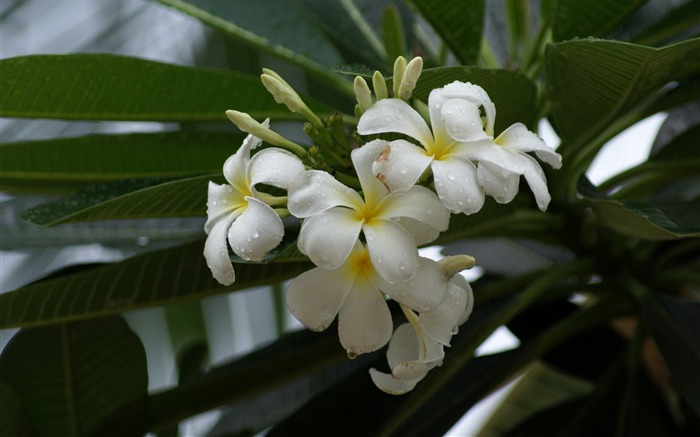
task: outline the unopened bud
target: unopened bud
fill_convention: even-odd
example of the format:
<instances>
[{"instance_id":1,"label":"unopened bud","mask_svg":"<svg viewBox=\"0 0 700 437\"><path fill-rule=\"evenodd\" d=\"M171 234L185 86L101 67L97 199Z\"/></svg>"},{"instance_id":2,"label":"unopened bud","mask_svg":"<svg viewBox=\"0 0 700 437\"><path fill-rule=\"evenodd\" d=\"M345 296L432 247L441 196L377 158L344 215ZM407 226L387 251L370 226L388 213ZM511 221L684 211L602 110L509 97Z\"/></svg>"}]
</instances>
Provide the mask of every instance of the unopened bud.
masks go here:
<instances>
[{"instance_id":1,"label":"unopened bud","mask_svg":"<svg viewBox=\"0 0 700 437\"><path fill-rule=\"evenodd\" d=\"M467 255L455 255L446 257L438 261L438 264L443 274L447 279L451 279L456 274L461 271L468 269L474 266L476 262L474 257Z\"/></svg>"},{"instance_id":2,"label":"unopened bud","mask_svg":"<svg viewBox=\"0 0 700 437\"><path fill-rule=\"evenodd\" d=\"M375 95L377 101L384 99L388 97L386 82L383 76L379 71L375 71L375 72L372 78L372 82Z\"/></svg>"},{"instance_id":3,"label":"unopened bud","mask_svg":"<svg viewBox=\"0 0 700 437\"><path fill-rule=\"evenodd\" d=\"M401 56L398 56L394 64L393 73L393 85L394 97L398 98L399 94L399 90L402 80L407 64L407 62L405 58Z\"/></svg>"},{"instance_id":4,"label":"unopened bud","mask_svg":"<svg viewBox=\"0 0 700 437\"><path fill-rule=\"evenodd\" d=\"M301 146L290 141L271 130L266 126L252 118L249 114L233 110L227 110L226 115L239 129L252 135L270 144L281 147L294 153L301 157L306 155L306 150Z\"/></svg>"},{"instance_id":5,"label":"unopened bud","mask_svg":"<svg viewBox=\"0 0 700 437\"><path fill-rule=\"evenodd\" d=\"M357 100L358 103L362 112L366 111L373 103L370 90L367 83L364 78L360 76L356 76L354 82L354 89Z\"/></svg>"},{"instance_id":6,"label":"unopened bud","mask_svg":"<svg viewBox=\"0 0 700 437\"><path fill-rule=\"evenodd\" d=\"M303 116L318 128L323 126L321 121L308 107L292 87L277 74L270 70L264 69L265 72L261 76L262 83L274 98L277 103L283 104L291 111L299 114Z\"/></svg>"},{"instance_id":7,"label":"unopened bud","mask_svg":"<svg viewBox=\"0 0 700 437\"><path fill-rule=\"evenodd\" d=\"M420 76L422 72L423 65L423 61L421 57L414 57L407 65L404 72L399 89L398 97L403 100L409 100Z\"/></svg>"}]
</instances>

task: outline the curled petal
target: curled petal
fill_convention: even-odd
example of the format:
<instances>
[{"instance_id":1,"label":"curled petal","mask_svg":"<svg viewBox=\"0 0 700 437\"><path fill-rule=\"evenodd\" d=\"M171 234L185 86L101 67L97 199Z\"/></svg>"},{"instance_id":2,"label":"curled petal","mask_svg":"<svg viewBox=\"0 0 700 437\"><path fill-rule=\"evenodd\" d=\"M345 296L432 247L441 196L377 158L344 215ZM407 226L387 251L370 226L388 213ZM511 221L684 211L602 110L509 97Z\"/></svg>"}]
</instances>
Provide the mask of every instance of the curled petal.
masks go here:
<instances>
[{"instance_id":1,"label":"curled petal","mask_svg":"<svg viewBox=\"0 0 700 437\"><path fill-rule=\"evenodd\" d=\"M261 151L254 155L249 164L249 173L252 185L262 183L280 188L286 189L293 183L297 182L305 171L304 166L299 158L286 150L275 148L270 148Z\"/></svg>"},{"instance_id":2,"label":"curled petal","mask_svg":"<svg viewBox=\"0 0 700 437\"><path fill-rule=\"evenodd\" d=\"M358 132L363 135L393 132L404 134L419 141L424 146L430 146L433 142L433 136L425 120L408 104L402 100L394 98L379 100L365 112L361 117L358 124Z\"/></svg>"},{"instance_id":3,"label":"curled petal","mask_svg":"<svg viewBox=\"0 0 700 437\"><path fill-rule=\"evenodd\" d=\"M384 392L393 395L402 395L407 393L414 389L418 382L420 382L427 374L427 372L423 375L421 377L409 380L403 380L397 379L390 374L379 371L372 367L369 371L371 378L375 385Z\"/></svg>"},{"instance_id":4,"label":"curled petal","mask_svg":"<svg viewBox=\"0 0 700 437\"><path fill-rule=\"evenodd\" d=\"M238 217L234 214L230 214L215 222L211 228L205 243L203 254L214 278L220 283L224 285L231 285L235 280L235 273L229 255L226 235L231 224Z\"/></svg>"},{"instance_id":5,"label":"curled petal","mask_svg":"<svg viewBox=\"0 0 700 437\"><path fill-rule=\"evenodd\" d=\"M506 171L485 161L478 164L477 177L479 183L484 190L485 194L492 196L498 203L505 204L513 200L519 189L519 184L520 174Z\"/></svg>"},{"instance_id":6,"label":"curled petal","mask_svg":"<svg viewBox=\"0 0 700 437\"><path fill-rule=\"evenodd\" d=\"M207 214L207 220L205 224L205 232L209 233L214 224L220 220L223 215L229 214L238 209L248 206L243 194L236 191L230 185L226 184L219 185L210 181L208 185Z\"/></svg>"},{"instance_id":7,"label":"curled petal","mask_svg":"<svg viewBox=\"0 0 700 437\"><path fill-rule=\"evenodd\" d=\"M389 283L378 276L372 279L376 285L393 299L405 306L417 311L432 311L437 309L445 297L448 286L448 281L442 273L442 271L436 262L427 258L419 257L419 265L413 278L405 282L399 282Z\"/></svg>"},{"instance_id":8,"label":"curled petal","mask_svg":"<svg viewBox=\"0 0 700 437\"><path fill-rule=\"evenodd\" d=\"M386 142L382 140L374 140L351 152L351 157L363 191L365 204L373 205L377 203L388 194L388 190L372 172L372 165L382 151L386 147Z\"/></svg>"},{"instance_id":9,"label":"curled petal","mask_svg":"<svg viewBox=\"0 0 700 437\"><path fill-rule=\"evenodd\" d=\"M472 312L474 304L474 300L473 293L472 289L468 281L462 275L456 274L450 281L449 287L456 287L460 290L453 290L458 292L462 292L465 294L466 300L464 312L460 317L458 324L460 326L467 321Z\"/></svg>"},{"instance_id":10,"label":"curled petal","mask_svg":"<svg viewBox=\"0 0 700 437\"><path fill-rule=\"evenodd\" d=\"M526 164L523 174L535 197L538 208L542 211L546 211L548 205L551 200L547 185L546 178L539 163L532 157L526 154L522 154L524 161Z\"/></svg>"},{"instance_id":11,"label":"curled petal","mask_svg":"<svg viewBox=\"0 0 700 437\"><path fill-rule=\"evenodd\" d=\"M419 258L415 242L407 230L397 223L388 219L374 219L362 226L367 243L368 250L374 267L378 274L385 280L389 282L396 282L407 281L413 277L419 264Z\"/></svg>"},{"instance_id":12,"label":"curled petal","mask_svg":"<svg viewBox=\"0 0 700 437\"><path fill-rule=\"evenodd\" d=\"M315 268L301 274L290 283L286 291L286 303L291 313L306 327L314 331L323 331L332 323L352 286L352 280L347 278L338 270L327 270L319 268Z\"/></svg>"},{"instance_id":13,"label":"curled petal","mask_svg":"<svg viewBox=\"0 0 700 437\"><path fill-rule=\"evenodd\" d=\"M387 144L378 158L372 165L372 171L393 193L402 193L414 186L420 177L433 160L424 149L404 140L395 140Z\"/></svg>"},{"instance_id":14,"label":"curled petal","mask_svg":"<svg viewBox=\"0 0 700 437\"><path fill-rule=\"evenodd\" d=\"M428 371L437 366L441 365L444 357L444 351L442 346L430 338L425 336L420 327L414 324L404 324L397 328L387 351L387 358L392 370L392 374L396 379L403 380L422 379Z\"/></svg>"},{"instance_id":15,"label":"curled petal","mask_svg":"<svg viewBox=\"0 0 700 437\"><path fill-rule=\"evenodd\" d=\"M430 225L407 217L399 217L394 220L406 229L413 238L417 247L432 242L437 239L441 232Z\"/></svg>"},{"instance_id":16,"label":"curled petal","mask_svg":"<svg viewBox=\"0 0 700 437\"><path fill-rule=\"evenodd\" d=\"M336 206L344 206L350 208L358 208L364 204L362 199L358 193L339 182L331 175L325 172L316 170L305 171L299 178L299 182L289 186L288 205L289 212L299 218L311 217Z\"/></svg>"},{"instance_id":17,"label":"curled petal","mask_svg":"<svg viewBox=\"0 0 700 437\"><path fill-rule=\"evenodd\" d=\"M421 186L415 186L403 193L394 195L387 196L383 201L381 205L382 213L384 217L392 218L407 217L430 226L441 232L448 228L450 215L448 211L442 205L439 198L430 190Z\"/></svg>"},{"instance_id":18,"label":"curled petal","mask_svg":"<svg viewBox=\"0 0 700 437\"><path fill-rule=\"evenodd\" d=\"M516 123L501 133L495 141L498 144L511 150L522 152L535 152L538 158L548 164L555 169L561 168L561 155L557 153L541 139L537 135L530 131L521 123Z\"/></svg>"},{"instance_id":19,"label":"curled petal","mask_svg":"<svg viewBox=\"0 0 700 437\"><path fill-rule=\"evenodd\" d=\"M247 182L247 168L250 157L251 150L259 146L262 141L253 135L247 135L239 149L224 162L223 172L226 179L231 185L238 188L242 188L249 185ZM261 124L265 127L269 127L269 117Z\"/></svg>"},{"instance_id":20,"label":"curled petal","mask_svg":"<svg viewBox=\"0 0 700 437\"><path fill-rule=\"evenodd\" d=\"M436 89L431 92L429 98L429 105L431 112L431 119L434 125L439 115L433 111L440 111L443 104L449 100L456 99L460 99L468 101L474 104L478 107L483 107L486 118L485 134L492 137L496 114L495 106L484 89L476 85L469 83L455 81L440 88Z\"/></svg>"},{"instance_id":21,"label":"curled petal","mask_svg":"<svg viewBox=\"0 0 700 437\"><path fill-rule=\"evenodd\" d=\"M460 142L477 141L491 138L484 131L479 109L477 105L470 101L462 99L452 99L444 102L441 108L440 116L446 132L452 139Z\"/></svg>"},{"instance_id":22,"label":"curled petal","mask_svg":"<svg viewBox=\"0 0 700 437\"><path fill-rule=\"evenodd\" d=\"M456 285L450 280L444 299L439 306L432 311L420 313L420 322L426 333L438 342L449 347L451 338L456 332L460 323L461 318L465 314L468 301L466 290Z\"/></svg>"},{"instance_id":23,"label":"curled petal","mask_svg":"<svg viewBox=\"0 0 700 437\"><path fill-rule=\"evenodd\" d=\"M381 293L376 288L366 275L361 273L356 278L339 312L339 322L338 326L340 342L350 356L356 356L365 353L374 351L384 346L391 339L392 329L392 318L385 300Z\"/></svg>"},{"instance_id":24,"label":"curled petal","mask_svg":"<svg viewBox=\"0 0 700 437\"><path fill-rule=\"evenodd\" d=\"M470 161L453 156L452 159L441 161L434 161L432 165L436 191L443 205L450 211L454 213L459 213L472 214L479 211L482 207L484 203L484 194L482 189L478 182L476 169Z\"/></svg>"},{"instance_id":25,"label":"curled petal","mask_svg":"<svg viewBox=\"0 0 700 437\"><path fill-rule=\"evenodd\" d=\"M297 243L300 251L308 256L317 266L327 269L336 269L346 260L358 238L362 225L362 221L356 218L353 211L346 208L336 207L304 220Z\"/></svg>"},{"instance_id":26,"label":"curled petal","mask_svg":"<svg viewBox=\"0 0 700 437\"><path fill-rule=\"evenodd\" d=\"M248 204L247 208L230 227L228 235L229 244L235 253L245 260L259 261L271 250L275 248L282 240L284 233L284 227L280 218L271 207L257 199L250 197L246 197Z\"/></svg>"}]
</instances>

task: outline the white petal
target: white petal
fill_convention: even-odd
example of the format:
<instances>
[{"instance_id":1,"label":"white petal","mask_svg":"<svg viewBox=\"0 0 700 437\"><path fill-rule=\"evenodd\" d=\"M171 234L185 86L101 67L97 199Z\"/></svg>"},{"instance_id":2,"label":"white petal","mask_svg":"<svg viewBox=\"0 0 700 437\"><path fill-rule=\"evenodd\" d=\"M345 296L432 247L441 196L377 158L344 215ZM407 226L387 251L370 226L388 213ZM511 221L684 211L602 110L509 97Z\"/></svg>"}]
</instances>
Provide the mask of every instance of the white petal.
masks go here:
<instances>
[{"instance_id":1,"label":"white petal","mask_svg":"<svg viewBox=\"0 0 700 437\"><path fill-rule=\"evenodd\" d=\"M433 90L429 97L429 102L431 113L431 119L435 124L438 114L434 114L433 110L440 110L443 103L449 100L456 99L462 99L473 103L484 108L486 119L486 125L485 130L487 135L493 136L493 128L495 121L496 113L495 106L484 89L476 85L469 83L455 81L441 88Z\"/></svg>"},{"instance_id":2,"label":"white petal","mask_svg":"<svg viewBox=\"0 0 700 437\"><path fill-rule=\"evenodd\" d=\"M358 193L339 182L330 174L322 171L314 170L304 172L301 176L299 182L289 187L288 202L288 208L291 214L299 218L304 218L316 215L335 206L345 206L351 208L356 208L365 204Z\"/></svg>"},{"instance_id":3,"label":"white petal","mask_svg":"<svg viewBox=\"0 0 700 437\"><path fill-rule=\"evenodd\" d=\"M252 185L262 183L280 188L287 189L293 182L298 182L305 169L303 164L299 158L286 150L275 148L269 148L259 152L253 156L249 164L249 173Z\"/></svg>"},{"instance_id":4,"label":"white petal","mask_svg":"<svg viewBox=\"0 0 700 437\"><path fill-rule=\"evenodd\" d=\"M551 199L548 189L546 178L539 163L533 158L525 154L521 154L525 159L526 167L523 174L535 197L536 202L540 210L545 212Z\"/></svg>"},{"instance_id":5,"label":"white petal","mask_svg":"<svg viewBox=\"0 0 700 437\"><path fill-rule=\"evenodd\" d=\"M458 144L454 149L454 153L463 159L467 159L473 162L488 162L502 168L504 176L508 172L522 173L524 169L522 159L520 159L520 153L510 150L508 148L500 146L489 140Z\"/></svg>"},{"instance_id":6,"label":"white petal","mask_svg":"<svg viewBox=\"0 0 700 437\"><path fill-rule=\"evenodd\" d=\"M332 323L352 286L353 280L347 278L338 270L327 270L319 268L314 268L296 277L288 286L286 292L286 303L291 313L307 328L316 331L323 331Z\"/></svg>"},{"instance_id":7,"label":"white petal","mask_svg":"<svg viewBox=\"0 0 700 437\"><path fill-rule=\"evenodd\" d=\"M397 193L405 192L415 184L432 161L432 157L427 155L427 152L422 148L404 140L395 140L387 144L380 156L372 165L372 172L385 183L392 192Z\"/></svg>"},{"instance_id":8,"label":"white petal","mask_svg":"<svg viewBox=\"0 0 700 437\"><path fill-rule=\"evenodd\" d=\"M557 170L561 167L561 155L557 153L534 133L528 130L526 126L521 123L516 123L501 133L495 141L498 144L509 149L524 152L535 152L539 159L545 162Z\"/></svg>"},{"instance_id":9,"label":"white petal","mask_svg":"<svg viewBox=\"0 0 700 437\"><path fill-rule=\"evenodd\" d=\"M400 380L395 378L390 374L380 372L373 368L371 368L369 372L372 380L379 389L386 393L394 395L402 395L409 392L428 374L426 372L422 377L409 380Z\"/></svg>"},{"instance_id":10,"label":"white petal","mask_svg":"<svg viewBox=\"0 0 700 437\"><path fill-rule=\"evenodd\" d=\"M483 161L478 164L477 177L478 181L484 190L485 194L492 196L498 203L505 204L513 200L517 193L519 188L519 184L520 174L506 171L485 161Z\"/></svg>"},{"instance_id":11,"label":"white petal","mask_svg":"<svg viewBox=\"0 0 700 437\"><path fill-rule=\"evenodd\" d=\"M461 274L457 274L450 280L450 287L457 287L464 292L466 299L465 305L464 312L460 317L457 325L461 325L467 321L472 312L474 304L474 300L473 293L472 289L468 281Z\"/></svg>"},{"instance_id":12,"label":"white petal","mask_svg":"<svg viewBox=\"0 0 700 437\"><path fill-rule=\"evenodd\" d=\"M362 225L362 221L356 218L354 211L340 207L330 209L312 217L305 219L302 225L297 244L300 251L308 256L317 266L328 269L334 269L340 266L347 258L358 238Z\"/></svg>"},{"instance_id":13,"label":"white petal","mask_svg":"<svg viewBox=\"0 0 700 437\"><path fill-rule=\"evenodd\" d=\"M358 124L358 133L364 135L393 132L397 133L401 133L417 140L425 146L433 144L433 138L430 129L425 121L412 107L402 100L394 98L380 100L377 102L366 111L361 117Z\"/></svg>"},{"instance_id":14,"label":"white petal","mask_svg":"<svg viewBox=\"0 0 700 437\"><path fill-rule=\"evenodd\" d=\"M340 342L350 356L356 356L365 353L374 351L384 346L391 339L392 329L392 319L387 304L382 295L371 282L367 276L361 273L357 277L339 312L339 326L338 324Z\"/></svg>"},{"instance_id":15,"label":"white petal","mask_svg":"<svg viewBox=\"0 0 700 437\"><path fill-rule=\"evenodd\" d=\"M247 135L242 144L235 154L229 157L224 163L223 172L226 179L231 185L242 191L249 185L247 178L247 168L250 157L250 151L260 144L261 140L251 134ZM269 118L262 125L269 126Z\"/></svg>"},{"instance_id":16,"label":"white petal","mask_svg":"<svg viewBox=\"0 0 700 437\"><path fill-rule=\"evenodd\" d=\"M237 217L234 213L230 215L222 218L214 223L210 230L205 243L203 254L214 278L223 285L231 285L235 280L235 273L229 257L227 239L226 235L231 224Z\"/></svg>"},{"instance_id":17,"label":"white petal","mask_svg":"<svg viewBox=\"0 0 700 437\"><path fill-rule=\"evenodd\" d=\"M467 302L467 291L459 287L451 281L447 287L447 292L439 306L432 311L420 313L420 321L426 333L441 344L449 346L451 338L456 332L458 328L460 320L465 313Z\"/></svg>"},{"instance_id":18,"label":"white petal","mask_svg":"<svg viewBox=\"0 0 700 437\"><path fill-rule=\"evenodd\" d=\"M403 323L395 330L387 350L387 359L390 369L404 362L408 362L419 358L419 348L418 339L414 330L410 323Z\"/></svg>"},{"instance_id":19,"label":"white petal","mask_svg":"<svg viewBox=\"0 0 700 437\"><path fill-rule=\"evenodd\" d=\"M378 287L393 299L405 306L417 311L433 311L439 306L445 297L448 285L448 281L443 275L441 270L436 262L427 258L419 257L419 265L413 278L405 282L399 282L389 283L378 276L372 279Z\"/></svg>"},{"instance_id":20,"label":"white petal","mask_svg":"<svg viewBox=\"0 0 700 437\"><path fill-rule=\"evenodd\" d=\"M416 333L414 324L405 324L397 328L387 350L387 358L395 379L404 380L422 379L428 371L437 366L441 365L444 357L444 351L442 346L430 338L425 336L423 331Z\"/></svg>"},{"instance_id":21,"label":"white petal","mask_svg":"<svg viewBox=\"0 0 700 437\"><path fill-rule=\"evenodd\" d=\"M484 194L482 189L477 180L476 167L469 161L452 155L451 159L442 161L434 161L432 165L434 178L435 189L443 205L450 211L454 213L459 213L472 214L479 211L482 207L484 202Z\"/></svg>"},{"instance_id":22,"label":"white petal","mask_svg":"<svg viewBox=\"0 0 700 437\"><path fill-rule=\"evenodd\" d=\"M245 200L244 195L234 190L230 185L226 184L219 185L210 181L208 185L207 214L207 220L205 224L205 232L209 233L214 224L220 220L223 215L230 214L237 209L246 207L247 203Z\"/></svg>"},{"instance_id":23,"label":"white petal","mask_svg":"<svg viewBox=\"0 0 700 437\"><path fill-rule=\"evenodd\" d=\"M407 230L397 223L391 220L378 218L364 224L362 228L366 239L368 249L374 268L383 279L389 282L407 281L413 277L419 264L419 259L416 244Z\"/></svg>"},{"instance_id":24,"label":"white petal","mask_svg":"<svg viewBox=\"0 0 700 437\"><path fill-rule=\"evenodd\" d=\"M354 149L351 153L351 158L363 192L365 205L374 205L388 194L388 190L384 185L372 172L372 165L386 146L386 142L382 140L376 140L368 143L357 149Z\"/></svg>"},{"instance_id":25,"label":"white petal","mask_svg":"<svg viewBox=\"0 0 700 437\"><path fill-rule=\"evenodd\" d=\"M405 228L413 238L416 246L421 246L432 242L437 239L441 232L430 225L424 223L407 217L400 217L392 220L395 221Z\"/></svg>"},{"instance_id":26,"label":"white petal","mask_svg":"<svg viewBox=\"0 0 700 437\"><path fill-rule=\"evenodd\" d=\"M451 139L462 142L482 140L492 138L485 133L483 126L478 105L463 99L452 99L444 102L440 111L440 116L446 132Z\"/></svg>"},{"instance_id":27,"label":"white petal","mask_svg":"<svg viewBox=\"0 0 700 437\"><path fill-rule=\"evenodd\" d=\"M271 250L275 248L282 240L284 233L284 227L280 218L270 206L252 197L246 197L248 204L247 208L232 225L228 234L229 243L236 254L245 260L259 261Z\"/></svg>"},{"instance_id":28,"label":"white petal","mask_svg":"<svg viewBox=\"0 0 700 437\"><path fill-rule=\"evenodd\" d=\"M430 226L439 231L444 231L448 228L450 215L433 191L421 186L415 186L406 192L401 194L393 194L385 198L381 205L381 211L382 217L391 218L407 217Z\"/></svg>"}]
</instances>

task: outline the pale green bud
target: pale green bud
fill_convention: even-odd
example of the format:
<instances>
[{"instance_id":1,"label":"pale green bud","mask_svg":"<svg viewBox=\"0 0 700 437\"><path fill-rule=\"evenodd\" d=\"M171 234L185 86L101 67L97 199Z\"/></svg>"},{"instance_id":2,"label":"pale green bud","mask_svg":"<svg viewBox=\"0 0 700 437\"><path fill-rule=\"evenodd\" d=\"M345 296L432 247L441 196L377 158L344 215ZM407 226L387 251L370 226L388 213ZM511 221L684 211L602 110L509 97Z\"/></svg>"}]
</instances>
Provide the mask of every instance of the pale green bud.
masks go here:
<instances>
[{"instance_id":1,"label":"pale green bud","mask_svg":"<svg viewBox=\"0 0 700 437\"><path fill-rule=\"evenodd\" d=\"M264 69L265 73L260 76L263 84L268 91L274 98L277 103L283 104L291 111L299 114L303 116L312 123L315 127L319 128L323 126L321 121L308 107L292 87L278 75L271 70Z\"/></svg>"},{"instance_id":2,"label":"pale green bud","mask_svg":"<svg viewBox=\"0 0 700 437\"><path fill-rule=\"evenodd\" d=\"M356 76L354 83L354 89L357 100L358 103L362 112L366 111L373 103L371 92L365 79L360 76Z\"/></svg>"},{"instance_id":3,"label":"pale green bud","mask_svg":"<svg viewBox=\"0 0 700 437\"><path fill-rule=\"evenodd\" d=\"M444 275L447 279L451 279L454 275L461 271L468 269L474 266L476 262L475 258L471 256L467 255L456 255L446 257L438 261L438 264Z\"/></svg>"},{"instance_id":4,"label":"pale green bud","mask_svg":"<svg viewBox=\"0 0 700 437\"><path fill-rule=\"evenodd\" d=\"M386 82L383 76L379 71L375 71L375 72L372 78L372 82L375 95L377 101L384 99L388 97Z\"/></svg>"},{"instance_id":5,"label":"pale green bud","mask_svg":"<svg viewBox=\"0 0 700 437\"><path fill-rule=\"evenodd\" d=\"M398 98L405 100L409 100L420 76L422 72L423 65L423 61L421 57L415 57L407 64L399 88Z\"/></svg>"},{"instance_id":6,"label":"pale green bud","mask_svg":"<svg viewBox=\"0 0 700 437\"><path fill-rule=\"evenodd\" d=\"M394 64L393 73L393 85L394 97L399 98L399 90L401 83L407 64L407 62L405 58L401 56L398 56Z\"/></svg>"},{"instance_id":7,"label":"pale green bud","mask_svg":"<svg viewBox=\"0 0 700 437\"><path fill-rule=\"evenodd\" d=\"M283 148L292 152L301 157L307 156L306 150L301 146L288 140L257 121L248 114L233 110L227 110L226 115L239 129L252 135L270 144Z\"/></svg>"}]
</instances>

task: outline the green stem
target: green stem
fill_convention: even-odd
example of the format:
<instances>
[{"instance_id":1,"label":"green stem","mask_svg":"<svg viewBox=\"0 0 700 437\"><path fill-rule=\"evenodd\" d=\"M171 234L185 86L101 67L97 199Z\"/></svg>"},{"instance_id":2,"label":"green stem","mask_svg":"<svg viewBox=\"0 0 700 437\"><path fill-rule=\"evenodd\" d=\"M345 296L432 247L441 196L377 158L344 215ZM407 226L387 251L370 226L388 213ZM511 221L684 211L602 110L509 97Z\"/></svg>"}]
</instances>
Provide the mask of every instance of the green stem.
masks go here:
<instances>
[{"instance_id":1,"label":"green stem","mask_svg":"<svg viewBox=\"0 0 700 437\"><path fill-rule=\"evenodd\" d=\"M480 60L483 66L489 68L495 69L500 68L500 64L492 48L490 43L486 37L482 37L480 51Z\"/></svg>"}]
</instances>

